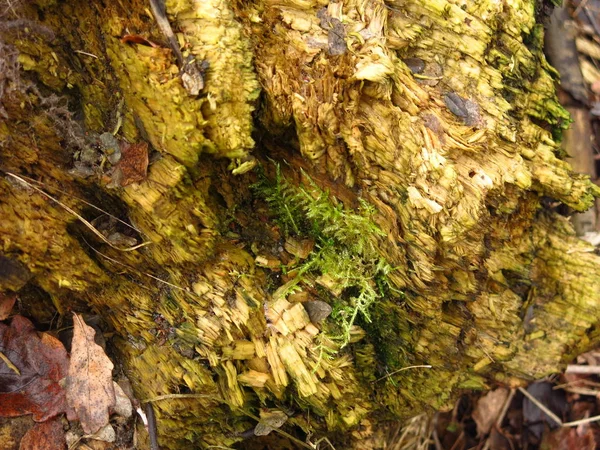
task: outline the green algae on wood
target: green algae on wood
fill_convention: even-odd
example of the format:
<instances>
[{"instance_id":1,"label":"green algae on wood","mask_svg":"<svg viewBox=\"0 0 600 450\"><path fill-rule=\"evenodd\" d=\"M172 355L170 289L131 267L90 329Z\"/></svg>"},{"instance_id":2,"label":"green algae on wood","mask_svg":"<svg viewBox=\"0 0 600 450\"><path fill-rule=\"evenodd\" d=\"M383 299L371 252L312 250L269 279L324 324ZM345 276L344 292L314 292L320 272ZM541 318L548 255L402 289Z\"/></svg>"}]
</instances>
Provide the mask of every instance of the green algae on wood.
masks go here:
<instances>
[{"instance_id":1,"label":"green algae on wood","mask_svg":"<svg viewBox=\"0 0 600 450\"><path fill-rule=\"evenodd\" d=\"M54 41L40 44L39 37L24 35L14 45L21 50L24 76L69 99L90 133L118 130L127 141L148 140L154 149L146 180L109 191L98 178L75 179L67 174L73 153L33 92L7 100L8 124L0 124L2 168L42 179L50 187L64 185L68 194L110 204L110 210L131 221L150 245L126 254L95 241L84 244L85 230L45 198L2 180L3 208L10 219L2 251L21 263L62 312L83 298L109 322L120 337L117 344L140 399L155 400L161 443L171 447L231 445L254 423L247 413L267 404L298 404L288 422L315 433L367 429L381 418L398 419L423 410L448 407L461 389L483 388L493 378L510 382L551 373L576 352L597 342L597 257L573 238L564 220L542 209L541 197L548 196L580 211L588 207L599 190L585 177L573 173L556 143L568 120L554 93L555 74L541 54L541 27L536 24L534 2L457 4L444 1L314 1L196 2L167 0L167 11L185 52L210 62L205 95L191 98L182 87L173 55L162 43L144 3L135 0L108 5L47 3L27 7L28 18L39 21L34 8L44 8L44 25L69 37L62 51ZM274 299L277 277L293 279L276 261L290 249L247 189L254 177L233 178L215 156L235 160L233 166L248 168L250 150L290 163L294 188L302 167L317 184L355 208L361 198L378 211L370 217L382 234L367 226L369 252L395 269L385 275L403 295L384 291L370 306L370 322L356 318L367 332L353 326L344 349L327 335L330 318L319 326L312 323L301 301L338 290L325 277L318 280L327 288ZM126 31L159 43L155 48L120 41ZM256 122L251 122L259 81L265 95ZM340 232L347 224L339 214L328 226ZM34 232L49 237L43 244L26 241ZM397 371L424 362L433 369ZM345 259L364 257L360 252L338 252ZM250 135L253 125L260 129L258 146Z\"/></svg>"}]
</instances>

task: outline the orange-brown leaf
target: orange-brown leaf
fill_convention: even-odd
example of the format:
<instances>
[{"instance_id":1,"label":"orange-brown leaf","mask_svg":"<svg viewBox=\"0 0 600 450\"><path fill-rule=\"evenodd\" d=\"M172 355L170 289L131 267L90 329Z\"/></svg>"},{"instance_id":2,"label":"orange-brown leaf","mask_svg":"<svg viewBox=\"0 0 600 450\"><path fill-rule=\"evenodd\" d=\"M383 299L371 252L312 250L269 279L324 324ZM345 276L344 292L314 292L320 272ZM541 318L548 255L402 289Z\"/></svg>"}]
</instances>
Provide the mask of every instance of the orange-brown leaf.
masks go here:
<instances>
[{"instance_id":1,"label":"orange-brown leaf","mask_svg":"<svg viewBox=\"0 0 600 450\"><path fill-rule=\"evenodd\" d=\"M59 418L55 418L55 419L36 424L33 428L29 429L20 442L19 450L62 450L66 448L66 439L62 424Z\"/></svg>"},{"instance_id":2,"label":"orange-brown leaf","mask_svg":"<svg viewBox=\"0 0 600 450\"><path fill-rule=\"evenodd\" d=\"M159 45L144 37L139 35L134 35L128 34L123 36L120 40L123 43L132 43L139 44L156 48L160 47Z\"/></svg>"},{"instance_id":3,"label":"orange-brown leaf","mask_svg":"<svg viewBox=\"0 0 600 450\"><path fill-rule=\"evenodd\" d=\"M67 375L68 362L67 353L60 341L45 333L38 334L33 324L27 319L21 316L15 316L12 320L10 326L0 323L0 347L3 357L0 363L0 417L11 417L29 414L33 414L33 419L37 421L44 421L65 411L66 407L64 390L59 382Z\"/></svg>"},{"instance_id":4,"label":"orange-brown leaf","mask_svg":"<svg viewBox=\"0 0 600 450\"><path fill-rule=\"evenodd\" d=\"M116 168L121 172L122 177L120 181L121 186L126 186L133 183L142 181L146 178L149 161L148 152L148 144L145 142L141 142L136 144L126 144L122 146L121 151L122 156Z\"/></svg>"},{"instance_id":5,"label":"orange-brown leaf","mask_svg":"<svg viewBox=\"0 0 600 450\"><path fill-rule=\"evenodd\" d=\"M0 320L5 320L9 315L13 307L17 297L16 294L0 293Z\"/></svg>"},{"instance_id":6,"label":"orange-brown leaf","mask_svg":"<svg viewBox=\"0 0 600 450\"><path fill-rule=\"evenodd\" d=\"M115 396L112 378L112 370L114 366L101 347L94 342L95 330L84 323L82 316L74 314L74 331L72 345L71 357L67 379L66 390L67 403L81 423L84 431L88 434L94 433L109 422L109 411L115 404Z\"/></svg>"}]
</instances>

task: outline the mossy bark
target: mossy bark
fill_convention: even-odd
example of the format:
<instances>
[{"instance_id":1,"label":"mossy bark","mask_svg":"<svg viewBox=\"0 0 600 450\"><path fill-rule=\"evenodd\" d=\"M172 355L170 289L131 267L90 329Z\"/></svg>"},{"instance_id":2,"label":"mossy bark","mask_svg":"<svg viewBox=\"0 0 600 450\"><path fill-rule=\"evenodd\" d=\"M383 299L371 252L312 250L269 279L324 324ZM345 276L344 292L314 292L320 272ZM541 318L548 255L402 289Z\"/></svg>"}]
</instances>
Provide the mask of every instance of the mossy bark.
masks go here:
<instances>
[{"instance_id":1,"label":"mossy bark","mask_svg":"<svg viewBox=\"0 0 600 450\"><path fill-rule=\"evenodd\" d=\"M154 400L161 443L166 449L233 445L256 421L260 408L282 409L289 417L283 430L324 435L343 431L348 446L382 430L383 422L450 405L462 388L485 388L490 382L516 383L555 372L574 355L598 343L600 261L591 247L574 237L569 221L550 209L553 201L579 211L589 208L599 191L587 177L573 173L556 141L570 120L554 94L555 73L542 55L542 26L536 22L536 2L480 2L347 0L343 2L289 1L166 0L166 9L184 54L209 63L201 96L191 97L182 85L175 59L145 2L58 2L41 0L7 10L0 28L5 60L17 55L20 69L0 77L4 120L0 125L0 231L2 238L2 289L36 291L22 307L42 324L49 322L49 310L64 314L90 309L100 314L115 332L115 345L140 400ZM302 292L280 299L277 289L295 276L289 239L307 237L286 235L265 202L252 192L254 157L268 170L278 160L289 183L327 190L333 207L356 211L361 201L375 207L378 232L366 237L379 259L394 269L384 274L389 285L365 313L352 318L350 343L343 347L324 332L335 327L335 315L313 324L302 302L308 299L353 305L352 289L340 289L344 275L316 272L301 282ZM108 131L127 143L148 142L152 148L146 180L116 188L97 138ZM148 244L131 252L96 238L66 206L96 226L108 217L90 206L96 205L127 223L109 229ZM366 255L347 242L339 254L355 262L365 260ZM431 369L398 370L413 364L431 364ZM336 244L340 242L331 226L322 231ZM323 359L323 345L338 352ZM28 177L28 187L9 174Z\"/></svg>"}]
</instances>

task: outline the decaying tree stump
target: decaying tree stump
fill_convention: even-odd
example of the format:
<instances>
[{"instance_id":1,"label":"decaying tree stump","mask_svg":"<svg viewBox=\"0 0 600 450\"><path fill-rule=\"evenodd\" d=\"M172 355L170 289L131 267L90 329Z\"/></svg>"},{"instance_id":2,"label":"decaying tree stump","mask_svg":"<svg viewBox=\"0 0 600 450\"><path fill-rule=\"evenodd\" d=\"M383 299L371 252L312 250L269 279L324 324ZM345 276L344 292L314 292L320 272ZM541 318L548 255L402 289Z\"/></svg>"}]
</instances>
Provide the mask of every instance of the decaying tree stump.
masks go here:
<instances>
[{"instance_id":1,"label":"decaying tree stump","mask_svg":"<svg viewBox=\"0 0 600 450\"><path fill-rule=\"evenodd\" d=\"M3 4L0 87L0 170L1 290L23 291L22 309L40 324L49 324L55 312L93 311L101 315L115 332L114 345L140 399L152 402L157 413L161 446L179 448L233 445L261 417L282 410L288 418L282 430L317 437L335 434L342 449L382 431L384 422L449 406L463 388L486 388L491 382L515 383L552 373L576 354L598 343L600 261L590 246L575 238L568 220L554 212L557 202L579 212L588 208L600 191L587 177L573 173L557 142L570 119L555 97L556 74L542 55L543 29L537 1L483 2L432 0L254 0L166 0L165 8L175 41L156 24L162 2L38 1ZM432 368L399 369L426 364Z\"/></svg>"}]
</instances>

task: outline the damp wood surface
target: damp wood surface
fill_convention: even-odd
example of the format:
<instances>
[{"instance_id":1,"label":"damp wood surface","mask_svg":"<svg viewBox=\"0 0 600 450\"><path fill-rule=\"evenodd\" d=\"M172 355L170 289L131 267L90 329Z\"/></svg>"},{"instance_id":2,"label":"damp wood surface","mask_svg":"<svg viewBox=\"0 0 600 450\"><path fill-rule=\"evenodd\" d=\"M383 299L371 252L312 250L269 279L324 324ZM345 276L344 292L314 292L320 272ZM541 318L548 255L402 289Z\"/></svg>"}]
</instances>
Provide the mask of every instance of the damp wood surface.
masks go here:
<instances>
[{"instance_id":1,"label":"damp wood surface","mask_svg":"<svg viewBox=\"0 0 600 450\"><path fill-rule=\"evenodd\" d=\"M600 262L592 247L577 238L568 219L555 211L558 203L571 212L589 209L600 192L587 176L573 171L559 142L571 119L556 97L557 74L543 56L543 13L534 1L495 2L346 0L334 3L321 0L166 0L165 10L183 56L205 70L201 94L192 96L183 84L177 57L157 25L149 4L135 0L99 2L37 0L16 5L0 18L0 57L7 68L0 76L0 220L1 290L36 292L23 307L34 319L47 324L55 313L94 311L114 330L113 347L140 400L154 403L160 446L171 449L237 445L263 416L287 418L280 429L302 439L330 436L337 448L376 448L388 422L450 407L464 389L484 389L498 382L513 386L559 371L574 356L598 343Z\"/></svg>"}]
</instances>

